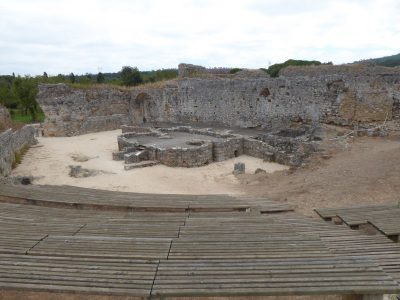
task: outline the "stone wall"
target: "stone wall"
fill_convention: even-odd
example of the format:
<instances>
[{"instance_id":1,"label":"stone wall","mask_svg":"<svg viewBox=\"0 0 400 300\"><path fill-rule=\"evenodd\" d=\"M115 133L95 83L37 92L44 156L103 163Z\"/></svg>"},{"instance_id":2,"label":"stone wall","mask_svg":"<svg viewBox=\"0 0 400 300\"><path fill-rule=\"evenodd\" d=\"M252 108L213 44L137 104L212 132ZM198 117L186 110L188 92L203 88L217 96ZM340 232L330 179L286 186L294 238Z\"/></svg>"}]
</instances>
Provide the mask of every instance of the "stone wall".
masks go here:
<instances>
[{"instance_id":1,"label":"stone wall","mask_svg":"<svg viewBox=\"0 0 400 300\"><path fill-rule=\"evenodd\" d=\"M43 125L45 135L50 136L69 136L92 132L116 129L129 122L129 110L130 92L118 89L114 87L90 88L72 88L64 84L40 84L37 99L40 106L46 115L46 119Z\"/></svg>"},{"instance_id":2,"label":"stone wall","mask_svg":"<svg viewBox=\"0 0 400 300\"><path fill-rule=\"evenodd\" d=\"M243 150L244 154L255 157L263 159L270 161L274 161L274 154L276 153L276 149L268 144L263 142L262 141L251 138L245 138L243 142Z\"/></svg>"},{"instance_id":3,"label":"stone wall","mask_svg":"<svg viewBox=\"0 0 400 300\"><path fill-rule=\"evenodd\" d=\"M143 87L132 91L132 99L133 103L138 95L146 95L150 108L147 113L151 120L184 123L212 123L244 127L265 127L273 129L288 125L292 122L322 122L346 125L362 122L382 121L386 119L390 119L398 115L398 109L400 85L400 72L398 68L389 68L358 66L322 66L305 68L291 68L279 78L270 78L266 73L253 71L249 72L240 72L232 76L225 76L187 77L171 82L170 86L157 89ZM131 118L132 122L141 122L140 118Z\"/></svg>"},{"instance_id":4,"label":"stone wall","mask_svg":"<svg viewBox=\"0 0 400 300\"><path fill-rule=\"evenodd\" d=\"M223 161L232 158L237 157L243 154L243 138L241 137L233 137L220 141L213 142L213 160L219 162L219 161Z\"/></svg>"},{"instance_id":5,"label":"stone wall","mask_svg":"<svg viewBox=\"0 0 400 300\"><path fill-rule=\"evenodd\" d=\"M216 131L209 128L193 128L190 126L180 126L156 129L150 127L146 127L146 131L142 128L135 126L124 126L124 133L117 138L119 151L113 152L113 160L125 160L125 164L138 163L145 161L155 161L173 167L198 167L215 161L219 162L245 154L269 161L296 167L300 166L305 163L311 154L318 150L318 144L312 137L311 132L308 127L296 130L292 129L282 130L273 134L266 134L261 133L255 137L236 133L230 133L230 130ZM196 143L191 145L195 147L178 146L172 142L168 148L162 148L153 143L142 145L137 138L145 136L152 136L156 139L161 138L174 139L167 134L171 132L182 132L204 136L204 140L192 140ZM207 136L219 138L212 140L207 140Z\"/></svg>"},{"instance_id":6,"label":"stone wall","mask_svg":"<svg viewBox=\"0 0 400 300\"><path fill-rule=\"evenodd\" d=\"M0 104L0 130L1 132L3 128L4 129L10 124L11 120L9 112L6 107L5 107Z\"/></svg>"},{"instance_id":7,"label":"stone wall","mask_svg":"<svg viewBox=\"0 0 400 300\"><path fill-rule=\"evenodd\" d=\"M28 148L29 146L33 145L37 142L34 136L35 134L35 127L27 125L20 129L16 131L9 129L1 133L0 134L0 176L6 176L10 175L14 161L17 155Z\"/></svg>"},{"instance_id":8,"label":"stone wall","mask_svg":"<svg viewBox=\"0 0 400 300\"><path fill-rule=\"evenodd\" d=\"M222 124L227 126L276 128L289 126L294 122L306 123L319 122L347 125L363 122L381 121L399 117L400 109L400 68L391 68L351 65L344 66L324 66L288 68L283 70L280 78L271 78L265 72L245 70L234 75L210 75L188 76L155 85L144 86L122 91L115 88L72 89L65 85L39 85L38 102L46 114L45 135L73 135L87 132L118 128L122 124L140 124L149 122L195 123ZM203 69L195 66L180 71L194 70L200 74Z\"/></svg>"},{"instance_id":9,"label":"stone wall","mask_svg":"<svg viewBox=\"0 0 400 300\"><path fill-rule=\"evenodd\" d=\"M204 143L206 144L193 148L186 148L176 147L164 149L158 149L155 159L159 161L163 164L172 167L199 167L211 163L213 160L212 143Z\"/></svg>"}]
</instances>

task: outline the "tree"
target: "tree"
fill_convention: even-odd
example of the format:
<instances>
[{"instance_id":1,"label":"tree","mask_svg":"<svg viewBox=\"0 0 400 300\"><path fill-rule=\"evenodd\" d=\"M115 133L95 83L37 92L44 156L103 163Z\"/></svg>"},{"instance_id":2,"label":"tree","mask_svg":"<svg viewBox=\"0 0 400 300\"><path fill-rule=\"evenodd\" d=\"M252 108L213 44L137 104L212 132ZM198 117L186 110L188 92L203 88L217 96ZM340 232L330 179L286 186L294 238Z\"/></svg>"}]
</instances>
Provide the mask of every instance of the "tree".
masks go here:
<instances>
[{"instance_id":1,"label":"tree","mask_svg":"<svg viewBox=\"0 0 400 300\"><path fill-rule=\"evenodd\" d=\"M14 109L18 107L18 101L14 96L11 89L13 80L12 76L0 76L0 103L4 105L9 108L14 108Z\"/></svg>"},{"instance_id":2,"label":"tree","mask_svg":"<svg viewBox=\"0 0 400 300\"><path fill-rule=\"evenodd\" d=\"M76 81L76 79L74 73L71 72L69 76L69 81L70 79L71 83L75 83Z\"/></svg>"},{"instance_id":3,"label":"tree","mask_svg":"<svg viewBox=\"0 0 400 300\"><path fill-rule=\"evenodd\" d=\"M128 66L124 66L121 71L121 78L124 85L129 86L134 86L139 84L143 82L143 79L138 68L134 67L135 68Z\"/></svg>"},{"instance_id":4,"label":"tree","mask_svg":"<svg viewBox=\"0 0 400 300\"><path fill-rule=\"evenodd\" d=\"M34 78L27 76L23 78L19 76L13 81L12 87L12 91L16 99L18 99L22 110L25 115L30 114L32 118L32 122L37 120L38 105L35 99L37 92L37 82Z\"/></svg>"},{"instance_id":5,"label":"tree","mask_svg":"<svg viewBox=\"0 0 400 300\"><path fill-rule=\"evenodd\" d=\"M96 82L100 84L104 82L105 80L104 74L100 72L98 74L97 73Z\"/></svg>"}]
</instances>

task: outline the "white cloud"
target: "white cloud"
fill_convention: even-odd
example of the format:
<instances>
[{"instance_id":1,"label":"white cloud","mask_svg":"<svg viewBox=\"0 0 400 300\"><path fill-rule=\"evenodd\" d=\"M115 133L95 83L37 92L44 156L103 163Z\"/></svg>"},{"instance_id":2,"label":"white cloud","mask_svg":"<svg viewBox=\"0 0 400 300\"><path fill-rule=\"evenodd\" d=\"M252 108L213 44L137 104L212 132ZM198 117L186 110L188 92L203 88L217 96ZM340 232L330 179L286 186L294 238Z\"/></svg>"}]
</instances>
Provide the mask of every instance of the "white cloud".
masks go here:
<instances>
[{"instance_id":1,"label":"white cloud","mask_svg":"<svg viewBox=\"0 0 400 300\"><path fill-rule=\"evenodd\" d=\"M15 72L22 74L39 74L45 71L52 74L72 72L76 73L117 71L124 65L137 66L141 69L176 67L179 62L199 63L208 66L266 67L268 62L275 63L291 58L314 59L338 63L349 62L360 59L393 54L400 52L400 6L397 0L330 0L324 1L298 0L216 0L148 0L84 1L18 0L12 1L0 0L0 74Z\"/></svg>"}]
</instances>

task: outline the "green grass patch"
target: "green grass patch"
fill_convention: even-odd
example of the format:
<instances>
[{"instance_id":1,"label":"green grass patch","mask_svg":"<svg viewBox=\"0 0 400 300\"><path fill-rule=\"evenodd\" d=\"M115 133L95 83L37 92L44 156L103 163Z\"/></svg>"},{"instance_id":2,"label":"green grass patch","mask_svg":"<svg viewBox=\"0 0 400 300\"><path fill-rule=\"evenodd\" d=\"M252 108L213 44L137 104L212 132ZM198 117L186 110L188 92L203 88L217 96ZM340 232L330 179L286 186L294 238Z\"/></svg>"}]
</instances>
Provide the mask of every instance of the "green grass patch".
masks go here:
<instances>
[{"instance_id":1,"label":"green grass patch","mask_svg":"<svg viewBox=\"0 0 400 300\"><path fill-rule=\"evenodd\" d=\"M78 83L69 83L67 84L70 88L75 89L84 89L82 90L97 89L110 88L117 89L123 91L128 91L132 88L130 87L128 87L116 84L117 83L105 83L101 84L93 83L84 83L86 84Z\"/></svg>"},{"instance_id":2,"label":"green grass patch","mask_svg":"<svg viewBox=\"0 0 400 300\"><path fill-rule=\"evenodd\" d=\"M14 159L12 165L12 169L15 169L22 161L23 157L27 151L28 151L29 147L28 145L24 145L20 150L15 152L14 155Z\"/></svg>"},{"instance_id":3,"label":"green grass patch","mask_svg":"<svg viewBox=\"0 0 400 300\"><path fill-rule=\"evenodd\" d=\"M45 116L43 112L41 111L37 112L36 115L36 120L33 120L33 117L29 114L25 114L21 113L21 111L17 109L10 111L12 121L19 123L23 123L26 124L42 122L45 120Z\"/></svg>"}]
</instances>

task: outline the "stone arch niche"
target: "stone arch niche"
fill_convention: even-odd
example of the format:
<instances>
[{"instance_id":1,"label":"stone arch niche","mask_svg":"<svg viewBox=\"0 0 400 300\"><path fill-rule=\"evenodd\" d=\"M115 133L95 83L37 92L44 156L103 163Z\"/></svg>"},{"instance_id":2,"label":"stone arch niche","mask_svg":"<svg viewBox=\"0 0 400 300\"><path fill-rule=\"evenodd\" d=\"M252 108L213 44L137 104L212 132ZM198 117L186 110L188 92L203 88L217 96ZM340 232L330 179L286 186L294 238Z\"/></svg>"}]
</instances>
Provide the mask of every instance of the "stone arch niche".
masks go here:
<instances>
[{"instance_id":1,"label":"stone arch niche","mask_svg":"<svg viewBox=\"0 0 400 300\"><path fill-rule=\"evenodd\" d=\"M131 113L133 118L133 122L136 124L142 124L144 123L153 121L152 118L152 110L154 109L153 104L152 98L148 93L142 92L141 92L132 100L131 107Z\"/></svg>"}]
</instances>

